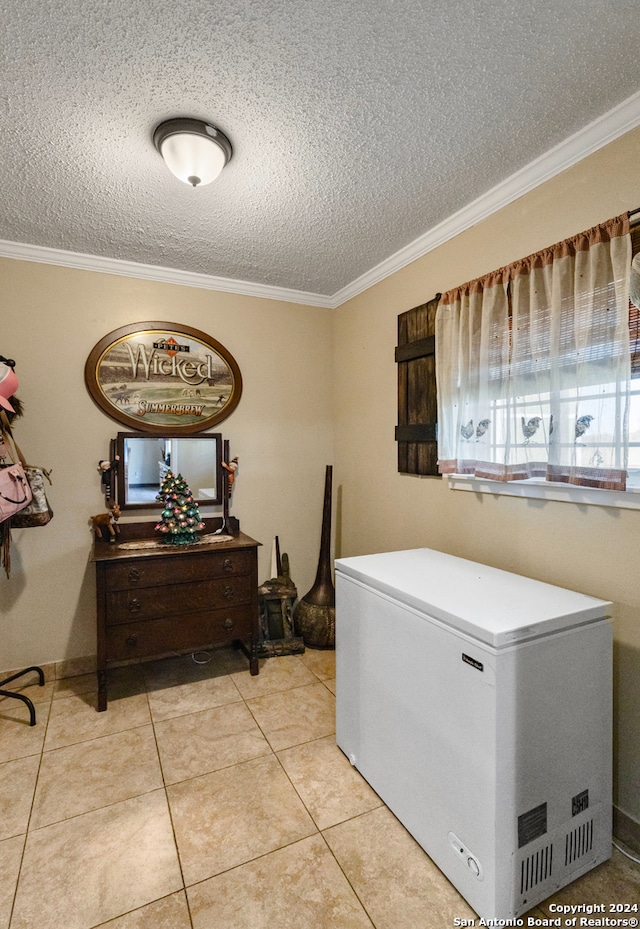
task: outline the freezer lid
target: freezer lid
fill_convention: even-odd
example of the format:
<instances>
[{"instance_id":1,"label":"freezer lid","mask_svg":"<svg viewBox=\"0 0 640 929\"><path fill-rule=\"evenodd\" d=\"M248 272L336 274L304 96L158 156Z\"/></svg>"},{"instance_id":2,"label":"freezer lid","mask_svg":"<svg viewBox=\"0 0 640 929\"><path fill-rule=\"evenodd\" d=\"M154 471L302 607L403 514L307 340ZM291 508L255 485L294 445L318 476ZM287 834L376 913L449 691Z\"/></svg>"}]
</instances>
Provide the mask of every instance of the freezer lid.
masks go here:
<instances>
[{"instance_id":1,"label":"freezer lid","mask_svg":"<svg viewBox=\"0 0 640 929\"><path fill-rule=\"evenodd\" d=\"M489 645L499 648L612 616L612 604L576 592L433 550L419 549L343 558L335 560L336 574L356 580Z\"/></svg>"}]
</instances>

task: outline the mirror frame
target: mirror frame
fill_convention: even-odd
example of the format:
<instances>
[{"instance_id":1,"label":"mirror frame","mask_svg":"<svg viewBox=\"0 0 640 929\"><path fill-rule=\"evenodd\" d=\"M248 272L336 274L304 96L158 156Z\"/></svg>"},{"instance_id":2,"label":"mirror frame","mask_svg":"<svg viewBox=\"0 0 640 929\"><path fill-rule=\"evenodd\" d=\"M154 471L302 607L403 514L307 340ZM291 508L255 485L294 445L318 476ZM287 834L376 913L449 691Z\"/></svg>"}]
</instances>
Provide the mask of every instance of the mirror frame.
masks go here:
<instances>
[{"instance_id":1,"label":"mirror frame","mask_svg":"<svg viewBox=\"0 0 640 929\"><path fill-rule=\"evenodd\" d=\"M180 435L182 436L143 433L139 432L119 432L113 443L115 452L117 499L121 509L126 510L133 510L157 508L161 505L155 500L151 502L128 502L125 483L125 442L130 439L160 440L165 439L175 442L208 439L216 439L216 448L214 457L216 481L216 497L198 498L194 496L194 500L199 506L210 505L220 505L223 501L223 489L224 485L222 465L223 445L222 435L218 433L208 433L204 432L194 435Z\"/></svg>"}]
</instances>

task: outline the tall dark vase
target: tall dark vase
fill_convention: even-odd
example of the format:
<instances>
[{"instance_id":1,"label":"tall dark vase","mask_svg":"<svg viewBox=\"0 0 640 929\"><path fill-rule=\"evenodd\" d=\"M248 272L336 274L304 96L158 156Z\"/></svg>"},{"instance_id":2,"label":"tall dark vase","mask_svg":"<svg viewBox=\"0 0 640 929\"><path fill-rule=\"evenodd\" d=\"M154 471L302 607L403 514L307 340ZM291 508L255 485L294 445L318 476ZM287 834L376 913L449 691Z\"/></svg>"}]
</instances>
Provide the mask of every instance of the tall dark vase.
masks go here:
<instances>
[{"instance_id":1,"label":"tall dark vase","mask_svg":"<svg viewBox=\"0 0 640 929\"><path fill-rule=\"evenodd\" d=\"M316 577L313 587L298 601L294 614L294 620L297 634L303 638L305 646L321 649L335 649L335 591L332 579L330 554L331 540L332 476L332 466L327 466L326 470L320 551Z\"/></svg>"}]
</instances>

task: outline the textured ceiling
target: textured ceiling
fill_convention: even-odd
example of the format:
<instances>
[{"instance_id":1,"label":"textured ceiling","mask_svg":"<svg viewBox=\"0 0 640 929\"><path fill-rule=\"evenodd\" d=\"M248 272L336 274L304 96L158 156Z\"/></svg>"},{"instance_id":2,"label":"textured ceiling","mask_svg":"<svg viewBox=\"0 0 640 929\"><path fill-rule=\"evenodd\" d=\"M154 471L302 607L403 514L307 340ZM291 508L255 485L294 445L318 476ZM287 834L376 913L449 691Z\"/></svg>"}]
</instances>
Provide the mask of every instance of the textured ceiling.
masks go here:
<instances>
[{"instance_id":1,"label":"textured ceiling","mask_svg":"<svg viewBox=\"0 0 640 929\"><path fill-rule=\"evenodd\" d=\"M639 90L640 76L635 66L640 28L637 2L625 0L264 0L0 0L0 180L0 239L322 294L333 294ZM171 176L152 144L152 130L161 120L180 115L211 120L231 138L233 159L216 183L194 191Z\"/></svg>"}]
</instances>

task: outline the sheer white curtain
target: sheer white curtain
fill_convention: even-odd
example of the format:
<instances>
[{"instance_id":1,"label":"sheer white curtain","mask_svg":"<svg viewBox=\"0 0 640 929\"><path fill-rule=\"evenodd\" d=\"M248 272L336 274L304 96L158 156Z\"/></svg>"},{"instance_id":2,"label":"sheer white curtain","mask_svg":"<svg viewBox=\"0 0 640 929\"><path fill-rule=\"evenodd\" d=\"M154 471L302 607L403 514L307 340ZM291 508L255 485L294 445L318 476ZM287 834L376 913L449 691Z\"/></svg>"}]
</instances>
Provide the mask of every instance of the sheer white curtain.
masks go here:
<instances>
[{"instance_id":1,"label":"sheer white curtain","mask_svg":"<svg viewBox=\"0 0 640 929\"><path fill-rule=\"evenodd\" d=\"M627 213L581 234L445 294L439 304L436 321L439 468L441 473L463 473L504 481L537 477L589 486L624 489L626 479L630 369L629 324L629 279L632 253Z\"/></svg>"}]
</instances>

